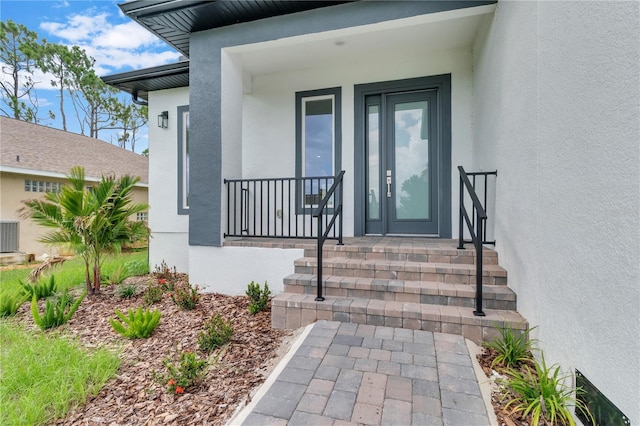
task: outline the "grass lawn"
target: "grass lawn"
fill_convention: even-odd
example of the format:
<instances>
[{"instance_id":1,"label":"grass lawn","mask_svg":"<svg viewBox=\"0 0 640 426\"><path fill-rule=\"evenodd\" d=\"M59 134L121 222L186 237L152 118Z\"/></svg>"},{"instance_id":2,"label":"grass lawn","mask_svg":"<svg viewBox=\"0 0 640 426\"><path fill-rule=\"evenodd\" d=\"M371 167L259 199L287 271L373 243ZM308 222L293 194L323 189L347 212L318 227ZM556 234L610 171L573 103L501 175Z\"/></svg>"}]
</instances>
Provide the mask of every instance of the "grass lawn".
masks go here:
<instances>
[{"instance_id":1,"label":"grass lawn","mask_svg":"<svg viewBox=\"0 0 640 426\"><path fill-rule=\"evenodd\" d=\"M108 379L114 375L121 363L116 353L103 349L92 350L91 353L81 348L72 340L55 332L48 333L29 331L10 320L1 320L0 325L0 363L2 367L0 378L0 410L3 424L20 425L45 424L56 418L63 417L74 404L83 404L88 396L95 395Z\"/></svg>"},{"instance_id":2,"label":"grass lawn","mask_svg":"<svg viewBox=\"0 0 640 426\"><path fill-rule=\"evenodd\" d=\"M101 271L104 280L108 277L123 264L123 272L122 279L134 275L143 275L148 273L148 250L143 250L135 252L125 253L115 256L107 256L103 264ZM84 264L82 258L76 257L67 261L60 267L55 267L48 275L53 274L59 289L69 288L84 285ZM21 290L18 280L25 281L26 276L31 272L32 268L27 268L23 269L13 269L0 271L0 291L6 291L13 292Z\"/></svg>"},{"instance_id":3,"label":"grass lawn","mask_svg":"<svg viewBox=\"0 0 640 426\"><path fill-rule=\"evenodd\" d=\"M10 318L0 319L0 424L25 425L45 424L56 418L64 417L71 407L85 402L87 396L96 394L108 379L115 375L120 363L118 355L105 349L93 349L89 352L78 345L75 341L54 329L46 332L28 330ZM120 279L135 275L148 274L148 255L147 250L107 257L102 268L102 274L105 279L121 267ZM73 258L46 275L54 274L59 290L84 285L84 264L81 258ZM23 281L33 268L7 270L0 272L0 297L20 291L19 279Z\"/></svg>"}]
</instances>

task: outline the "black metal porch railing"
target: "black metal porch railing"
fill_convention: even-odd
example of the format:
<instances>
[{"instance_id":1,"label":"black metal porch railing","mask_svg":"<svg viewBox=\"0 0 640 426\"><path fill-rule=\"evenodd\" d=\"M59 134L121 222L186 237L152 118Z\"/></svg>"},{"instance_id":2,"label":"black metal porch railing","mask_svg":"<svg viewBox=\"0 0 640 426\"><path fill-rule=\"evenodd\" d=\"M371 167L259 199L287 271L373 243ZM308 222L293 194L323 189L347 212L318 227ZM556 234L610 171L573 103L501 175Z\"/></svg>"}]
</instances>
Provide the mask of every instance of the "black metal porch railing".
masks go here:
<instances>
[{"instance_id":1,"label":"black metal porch railing","mask_svg":"<svg viewBox=\"0 0 640 426\"><path fill-rule=\"evenodd\" d=\"M342 228L343 217L342 213L343 205L343 178L345 171L343 170L335 178L333 184L321 201L313 214L317 221L318 236L317 237L317 294L316 301L324 301L323 292L323 246L332 228L335 230L336 219L338 219L338 244L342 245ZM329 201L336 198L334 195L337 190L337 201L333 210L333 214L327 224L326 220L329 217L322 212L327 208Z\"/></svg>"},{"instance_id":2,"label":"black metal porch railing","mask_svg":"<svg viewBox=\"0 0 640 426\"><path fill-rule=\"evenodd\" d=\"M336 180L335 176L323 176L319 177L299 177L248 179L225 179L227 202L227 224L225 237L291 238L317 239L319 222L313 220L313 214L320 205L323 199L327 198L325 205L328 209L335 209L337 204L335 192L329 196L329 190ZM334 229L327 239L338 239L342 231L341 227ZM321 224L325 230L330 219L325 216Z\"/></svg>"},{"instance_id":3,"label":"black metal porch railing","mask_svg":"<svg viewBox=\"0 0 640 426\"><path fill-rule=\"evenodd\" d=\"M485 316L482 306L483 304L483 278L482 274L483 262L482 249L483 251L483 244L495 244L495 240L491 241L486 241L487 229L486 225L487 217L486 210L488 189L487 188L488 176L497 176L497 171L487 172L473 172L467 173L462 166L458 166L460 177L460 198L459 221L459 242L458 249L464 249L464 243L473 243L476 250L476 297L474 315L479 316ZM484 176L484 204L481 203L476 192L476 176ZM471 219L465 206L465 189L472 202L471 213ZM464 239L463 219L465 222L471 238L470 240ZM470 175L473 181L468 180Z\"/></svg>"}]
</instances>

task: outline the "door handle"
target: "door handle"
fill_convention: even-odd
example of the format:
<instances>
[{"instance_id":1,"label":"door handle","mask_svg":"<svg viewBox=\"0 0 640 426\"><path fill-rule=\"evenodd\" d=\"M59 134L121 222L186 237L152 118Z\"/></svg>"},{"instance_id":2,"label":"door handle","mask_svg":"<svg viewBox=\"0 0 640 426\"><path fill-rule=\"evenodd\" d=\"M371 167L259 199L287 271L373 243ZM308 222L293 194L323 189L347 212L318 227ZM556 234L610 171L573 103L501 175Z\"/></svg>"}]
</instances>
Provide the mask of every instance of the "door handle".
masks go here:
<instances>
[{"instance_id":1,"label":"door handle","mask_svg":"<svg viewBox=\"0 0 640 426\"><path fill-rule=\"evenodd\" d=\"M387 170L386 173L387 194L387 198L390 198L391 196L391 189L392 177L391 170Z\"/></svg>"}]
</instances>

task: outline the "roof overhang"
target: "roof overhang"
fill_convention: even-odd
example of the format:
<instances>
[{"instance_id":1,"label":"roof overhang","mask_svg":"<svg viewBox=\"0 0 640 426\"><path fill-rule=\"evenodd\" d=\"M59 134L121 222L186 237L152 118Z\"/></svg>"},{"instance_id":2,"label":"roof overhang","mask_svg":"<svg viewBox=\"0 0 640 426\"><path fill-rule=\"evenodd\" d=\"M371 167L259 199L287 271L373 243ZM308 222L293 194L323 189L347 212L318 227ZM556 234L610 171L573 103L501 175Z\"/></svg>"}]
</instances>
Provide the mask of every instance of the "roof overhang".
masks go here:
<instances>
[{"instance_id":1,"label":"roof overhang","mask_svg":"<svg viewBox=\"0 0 640 426\"><path fill-rule=\"evenodd\" d=\"M316 1L312 0L298 1L266 1L244 0L240 1L218 0L132 0L118 5L123 13L169 44L188 58L190 33L206 30L283 15L351 2L355 0L328 0Z\"/></svg>"},{"instance_id":2,"label":"roof overhang","mask_svg":"<svg viewBox=\"0 0 640 426\"><path fill-rule=\"evenodd\" d=\"M102 77L102 80L107 84L131 94L134 99L143 99L148 101L148 93L152 91L183 87L189 87L189 61L184 61L175 63L117 74Z\"/></svg>"}]
</instances>

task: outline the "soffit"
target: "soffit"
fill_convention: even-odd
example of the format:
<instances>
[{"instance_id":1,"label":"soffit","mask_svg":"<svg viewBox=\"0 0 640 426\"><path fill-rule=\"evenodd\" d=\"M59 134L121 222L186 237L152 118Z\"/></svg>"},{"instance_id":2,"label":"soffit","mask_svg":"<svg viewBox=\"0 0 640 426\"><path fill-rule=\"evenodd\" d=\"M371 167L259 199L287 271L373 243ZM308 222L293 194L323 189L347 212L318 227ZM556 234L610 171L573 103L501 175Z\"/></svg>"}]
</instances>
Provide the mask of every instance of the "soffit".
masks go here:
<instances>
[{"instance_id":1,"label":"soffit","mask_svg":"<svg viewBox=\"0 0 640 426\"><path fill-rule=\"evenodd\" d=\"M343 1L328 0L318 1L309 0L303 1L259 1L249 0L237 1L211 0L207 1L197 0L133 0L118 5L122 12L164 40L184 55L189 56L189 41L190 33L212 29L251 21L346 3L353 0Z\"/></svg>"}]
</instances>

